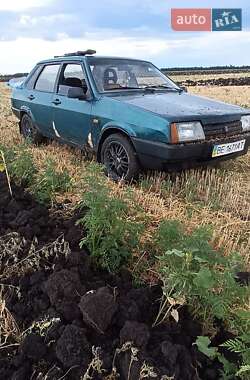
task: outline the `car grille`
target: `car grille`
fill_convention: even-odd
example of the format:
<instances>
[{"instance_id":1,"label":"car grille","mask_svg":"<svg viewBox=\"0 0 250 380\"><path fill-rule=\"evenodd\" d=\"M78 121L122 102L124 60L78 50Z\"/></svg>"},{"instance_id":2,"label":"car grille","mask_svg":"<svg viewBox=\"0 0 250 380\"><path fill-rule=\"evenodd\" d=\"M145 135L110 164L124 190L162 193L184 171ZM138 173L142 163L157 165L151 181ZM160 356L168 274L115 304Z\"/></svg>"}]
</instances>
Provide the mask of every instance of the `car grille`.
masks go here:
<instances>
[{"instance_id":1,"label":"car grille","mask_svg":"<svg viewBox=\"0 0 250 380\"><path fill-rule=\"evenodd\" d=\"M242 131L242 126L241 121L235 121L231 122L215 124L208 124L203 126L204 131L206 139L207 140L211 140L219 138L223 138L237 135L241 133Z\"/></svg>"}]
</instances>

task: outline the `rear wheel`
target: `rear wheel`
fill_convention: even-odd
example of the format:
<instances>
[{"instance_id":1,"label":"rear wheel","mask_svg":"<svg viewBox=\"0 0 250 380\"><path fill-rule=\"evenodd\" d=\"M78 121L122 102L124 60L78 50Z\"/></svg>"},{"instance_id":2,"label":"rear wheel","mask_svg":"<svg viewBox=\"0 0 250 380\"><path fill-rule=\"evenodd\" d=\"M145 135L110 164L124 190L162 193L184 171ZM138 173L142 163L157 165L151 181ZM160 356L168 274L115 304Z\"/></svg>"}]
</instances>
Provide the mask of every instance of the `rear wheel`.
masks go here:
<instances>
[{"instance_id":1,"label":"rear wheel","mask_svg":"<svg viewBox=\"0 0 250 380\"><path fill-rule=\"evenodd\" d=\"M102 146L101 151L101 161L104 165L106 169L107 175L116 181L123 180L130 181L137 178L140 170L139 164L133 147L127 138L121 134L113 134L107 137Z\"/></svg>"},{"instance_id":2,"label":"rear wheel","mask_svg":"<svg viewBox=\"0 0 250 380\"><path fill-rule=\"evenodd\" d=\"M34 144L39 144L43 142L45 138L44 138L34 125L32 120L29 115L25 114L24 114L21 120L20 129L21 133L26 140L28 140Z\"/></svg>"}]
</instances>

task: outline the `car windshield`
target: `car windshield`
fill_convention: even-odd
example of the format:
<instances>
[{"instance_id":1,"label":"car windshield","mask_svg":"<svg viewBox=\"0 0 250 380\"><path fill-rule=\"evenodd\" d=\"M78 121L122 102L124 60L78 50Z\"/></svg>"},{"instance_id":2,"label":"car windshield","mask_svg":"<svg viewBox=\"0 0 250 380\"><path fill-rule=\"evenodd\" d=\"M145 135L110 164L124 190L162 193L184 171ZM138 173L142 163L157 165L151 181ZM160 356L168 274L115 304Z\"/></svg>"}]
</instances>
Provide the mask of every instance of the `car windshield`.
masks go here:
<instances>
[{"instance_id":1,"label":"car windshield","mask_svg":"<svg viewBox=\"0 0 250 380\"><path fill-rule=\"evenodd\" d=\"M130 90L160 89L161 90L179 90L179 87L167 77L158 69L152 64L148 62L126 59L106 58L88 57L88 62L94 79L99 92Z\"/></svg>"}]
</instances>

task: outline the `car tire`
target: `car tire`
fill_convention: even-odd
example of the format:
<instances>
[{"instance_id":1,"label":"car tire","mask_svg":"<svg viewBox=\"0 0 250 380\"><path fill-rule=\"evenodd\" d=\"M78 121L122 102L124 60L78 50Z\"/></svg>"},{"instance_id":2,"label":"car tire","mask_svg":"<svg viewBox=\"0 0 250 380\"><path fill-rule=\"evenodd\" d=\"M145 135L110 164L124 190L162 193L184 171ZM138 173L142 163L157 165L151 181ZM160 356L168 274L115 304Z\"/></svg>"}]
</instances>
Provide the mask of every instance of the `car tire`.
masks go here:
<instances>
[{"instance_id":1,"label":"car tire","mask_svg":"<svg viewBox=\"0 0 250 380\"><path fill-rule=\"evenodd\" d=\"M38 131L29 115L25 114L22 117L20 124L20 130L21 134L25 139L30 141L32 143L37 145L41 144L45 139L43 135Z\"/></svg>"},{"instance_id":2,"label":"car tire","mask_svg":"<svg viewBox=\"0 0 250 380\"><path fill-rule=\"evenodd\" d=\"M137 178L140 171L140 167L136 155L135 151L132 145L128 139L121 134L117 133L118 134L113 134L107 137L104 141L101 148L101 162L105 167L106 173L109 177L115 181L125 180L126 181L131 181Z\"/></svg>"}]
</instances>

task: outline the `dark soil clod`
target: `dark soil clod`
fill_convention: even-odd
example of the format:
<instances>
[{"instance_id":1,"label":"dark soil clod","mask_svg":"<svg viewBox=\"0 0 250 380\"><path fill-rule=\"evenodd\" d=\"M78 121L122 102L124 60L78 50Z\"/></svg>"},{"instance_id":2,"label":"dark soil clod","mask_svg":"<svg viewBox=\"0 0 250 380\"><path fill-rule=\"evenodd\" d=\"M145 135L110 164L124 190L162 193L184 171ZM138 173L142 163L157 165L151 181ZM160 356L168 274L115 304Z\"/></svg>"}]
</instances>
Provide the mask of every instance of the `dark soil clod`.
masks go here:
<instances>
[{"instance_id":1,"label":"dark soil clod","mask_svg":"<svg viewBox=\"0 0 250 380\"><path fill-rule=\"evenodd\" d=\"M73 325L69 325L65 327L65 328L60 338L58 339L55 350L56 350L56 355L65 368L69 368L73 366L78 366L82 367L86 370L90 361L91 355L91 347L85 335L85 330Z\"/></svg>"},{"instance_id":2,"label":"dark soil clod","mask_svg":"<svg viewBox=\"0 0 250 380\"><path fill-rule=\"evenodd\" d=\"M115 293L111 291L108 287L104 287L95 291L91 291L85 294L81 299L79 307L80 307L82 313L83 321L88 325L92 327L102 334L107 330L117 309L117 305L115 301Z\"/></svg>"},{"instance_id":3,"label":"dark soil clod","mask_svg":"<svg viewBox=\"0 0 250 380\"><path fill-rule=\"evenodd\" d=\"M198 352L193 344L201 331L200 324L192 320L187 312L180 312L180 320L178 324L173 321L154 328L152 324L157 314L162 293L160 286L135 288L130 274L124 269L120 275L112 275L94 267L87 252L78 248L82 231L74 225L79 215L68 216L66 220L60 207L55 213L36 203L34 199L21 188L12 184L13 198L10 196L5 176L0 173L0 265L1 289L9 314L15 322L6 343L10 347L0 348L0 379L23 380L59 380L78 380L82 379L93 357L93 347L99 347L99 357L94 359L103 367L101 373L91 367L89 371L93 380L102 379L112 372L112 364L116 367L121 380L137 380L144 364L150 367L156 375L147 379L159 379L163 376L175 376L175 380L219 379L219 368ZM24 330L26 334L20 335Z\"/></svg>"},{"instance_id":4,"label":"dark soil clod","mask_svg":"<svg viewBox=\"0 0 250 380\"><path fill-rule=\"evenodd\" d=\"M127 342L131 342L137 347L141 349L145 349L149 340L150 336L149 328L146 324L135 322L137 321L127 321L122 329L121 328L120 335L120 341L121 345L122 345Z\"/></svg>"},{"instance_id":5,"label":"dark soil clod","mask_svg":"<svg viewBox=\"0 0 250 380\"><path fill-rule=\"evenodd\" d=\"M30 333L32 334L27 335L20 346L20 351L22 355L26 358L36 361L42 360L45 356L47 351L47 347L42 338L42 337L36 334Z\"/></svg>"}]
</instances>

